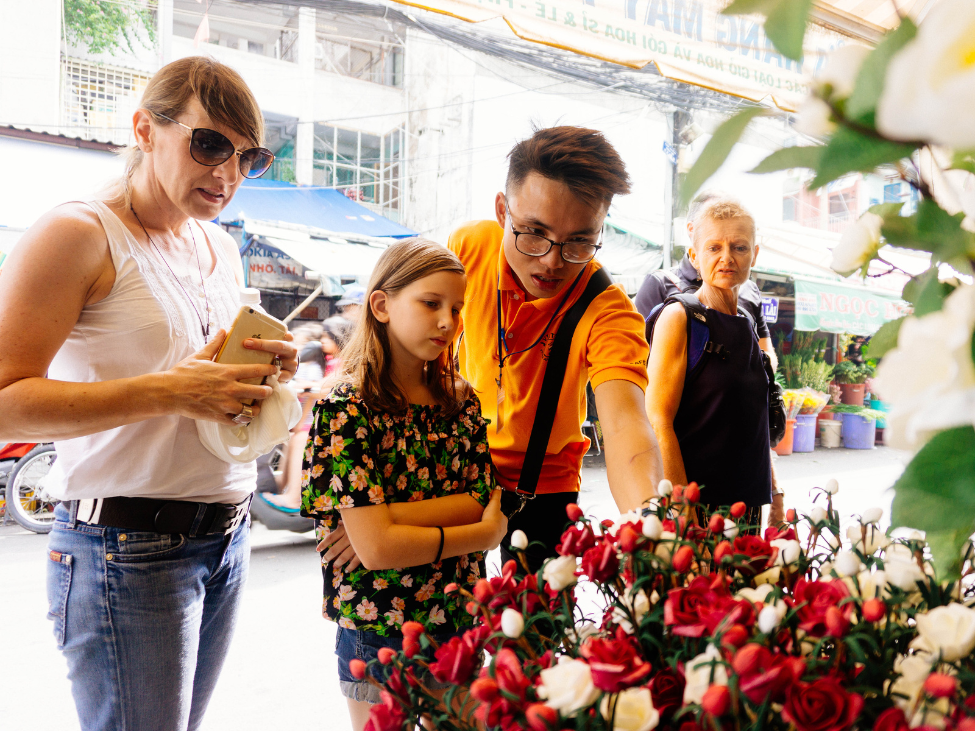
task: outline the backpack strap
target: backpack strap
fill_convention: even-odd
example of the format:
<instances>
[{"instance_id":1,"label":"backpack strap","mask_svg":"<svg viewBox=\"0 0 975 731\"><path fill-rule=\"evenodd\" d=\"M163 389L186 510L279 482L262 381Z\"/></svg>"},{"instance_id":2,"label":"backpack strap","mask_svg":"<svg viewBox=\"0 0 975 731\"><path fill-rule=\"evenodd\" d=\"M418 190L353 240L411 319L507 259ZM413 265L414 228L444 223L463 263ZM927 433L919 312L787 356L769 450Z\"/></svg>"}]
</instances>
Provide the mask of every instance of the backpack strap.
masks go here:
<instances>
[{"instance_id":1,"label":"backpack strap","mask_svg":"<svg viewBox=\"0 0 975 731\"><path fill-rule=\"evenodd\" d=\"M646 321L646 336L648 343L652 341L653 333L657 320L665 307L673 303L680 303L685 309L687 324L687 359L686 378L691 378L703 367L706 355L716 354L722 358L725 350L724 346L711 340L709 328L707 324L707 309L693 293L681 293L670 297L652 310Z\"/></svg>"},{"instance_id":2,"label":"backpack strap","mask_svg":"<svg viewBox=\"0 0 975 731\"><path fill-rule=\"evenodd\" d=\"M542 384L537 401L537 409L518 482L517 493L534 496L554 422L567 366L573 335L579 322L593 300L612 285L613 281L604 268L600 268L593 272L585 289L576 302L570 307L558 328L547 362Z\"/></svg>"},{"instance_id":3,"label":"backpack strap","mask_svg":"<svg viewBox=\"0 0 975 731\"><path fill-rule=\"evenodd\" d=\"M697 288L693 284L689 284L680 278L675 267L667 270L660 270L660 273L672 282L678 290L679 293L683 294L696 291Z\"/></svg>"}]
</instances>

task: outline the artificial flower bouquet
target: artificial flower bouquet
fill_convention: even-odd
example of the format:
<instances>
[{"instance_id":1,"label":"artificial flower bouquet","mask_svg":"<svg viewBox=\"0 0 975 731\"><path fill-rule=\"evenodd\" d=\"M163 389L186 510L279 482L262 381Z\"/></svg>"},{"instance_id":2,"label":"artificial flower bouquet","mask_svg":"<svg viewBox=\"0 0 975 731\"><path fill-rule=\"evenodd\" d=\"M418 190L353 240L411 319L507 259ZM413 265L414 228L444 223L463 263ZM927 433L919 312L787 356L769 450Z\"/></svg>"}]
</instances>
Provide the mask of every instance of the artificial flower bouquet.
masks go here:
<instances>
[{"instance_id":1,"label":"artificial flower bouquet","mask_svg":"<svg viewBox=\"0 0 975 731\"><path fill-rule=\"evenodd\" d=\"M788 524L760 535L742 522L747 510L742 502L711 514L702 526L689 519L701 494L696 485L673 489L664 481L657 501L645 512L625 514L618 523L590 521L575 504L568 507L569 525L554 557L537 575L525 574L510 560L499 577L480 580L464 599L476 625L462 636L437 646L416 621L404 624L404 652L385 651L378 661L386 678L382 703L372 709L367 731L410 729L425 715L436 729L583 730L649 731L655 728L689 731L756 729L812 731L939 729L975 731L975 610L967 605L971 590L958 583L938 584L932 577L919 533L893 541L877 527L881 509L868 510L843 536L831 499L837 484L831 480L816 498L824 503L802 517L789 510ZM441 701L425 687L430 676L451 686ZM357 677L369 677L364 662L353 660L350 668ZM516 532L515 548L524 548L528 540ZM433 661L423 661L425 647L433 653Z\"/></svg>"},{"instance_id":2,"label":"artificial flower bouquet","mask_svg":"<svg viewBox=\"0 0 975 731\"><path fill-rule=\"evenodd\" d=\"M830 401L830 394L807 387L797 390L802 397L802 401L799 413L805 415L815 415L820 413Z\"/></svg>"},{"instance_id":3,"label":"artificial flower bouquet","mask_svg":"<svg viewBox=\"0 0 975 731\"><path fill-rule=\"evenodd\" d=\"M782 393L782 397L786 418L791 420L796 418L802 408L804 399L804 395L797 390L793 389L785 389Z\"/></svg>"}]
</instances>

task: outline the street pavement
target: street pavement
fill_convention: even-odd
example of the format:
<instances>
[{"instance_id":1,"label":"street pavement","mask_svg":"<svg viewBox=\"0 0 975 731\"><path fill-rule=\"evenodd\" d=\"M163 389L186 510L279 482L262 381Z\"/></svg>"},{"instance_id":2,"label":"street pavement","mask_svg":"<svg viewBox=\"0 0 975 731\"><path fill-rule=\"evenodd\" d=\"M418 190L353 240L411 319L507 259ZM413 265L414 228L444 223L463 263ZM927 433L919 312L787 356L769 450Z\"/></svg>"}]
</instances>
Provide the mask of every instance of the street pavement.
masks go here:
<instances>
[{"instance_id":1,"label":"street pavement","mask_svg":"<svg viewBox=\"0 0 975 731\"><path fill-rule=\"evenodd\" d=\"M250 577L245 592L241 617L230 652L203 726L204 731L230 731L312 729L346 731L350 728L344 700L339 693L334 649L335 625L320 618L322 575L310 536L270 531L255 524ZM64 660L57 651L46 614L45 570L46 538L9 526L0 528L0 664L4 671L0 685L0 728L4 731L78 731ZM871 506L881 506L888 518L891 495L887 491L903 469L904 454L883 447L872 450L824 450L778 458L776 468L788 505L806 513L812 506L810 491L835 476L841 487L833 502L844 519ZM601 461L587 459L580 502L588 515L618 518ZM488 557L489 571L497 572L498 553Z\"/></svg>"}]
</instances>

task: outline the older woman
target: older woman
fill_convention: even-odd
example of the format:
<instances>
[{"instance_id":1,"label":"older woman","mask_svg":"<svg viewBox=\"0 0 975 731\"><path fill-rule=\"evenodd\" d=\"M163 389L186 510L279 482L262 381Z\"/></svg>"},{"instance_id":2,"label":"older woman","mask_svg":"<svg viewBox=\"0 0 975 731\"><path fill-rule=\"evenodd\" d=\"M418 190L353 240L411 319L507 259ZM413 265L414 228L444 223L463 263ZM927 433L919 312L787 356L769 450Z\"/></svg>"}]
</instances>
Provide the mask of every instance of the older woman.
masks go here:
<instances>
[{"instance_id":1,"label":"older woman","mask_svg":"<svg viewBox=\"0 0 975 731\"><path fill-rule=\"evenodd\" d=\"M709 509L742 501L751 509L749 523L758 525L761 507L771 501L771 470L768 416L768 381L753 321L739 306L738 294L758 256L754 220L740 204L729 198L713 198L700 207L695 217L689 258L701 274L702 284L695 294L682 295L690 306L672 299L647 321L651 350L648 362L649 384L645 395L648 415L660 445L665 477L677 484L698 483L702 489L702 501ZM706 347L700 325L691 328L689 318L695 318L694 309L706 320ZM694 339L693 358L699 362L689 363L689 336Z\"/></svg>"},{"instance_id":2,"label":"older woman","mask_svg":"<svg viewBox=\"0 0 975 731\"><path fill-rule=\"evenodd\" d=\"M104 199L64 204L45 215L28 231L4 267L0 295L0 440L55 441L58 454L52 491L61 501L49 544L48 592L57 643L66 657L77 709L83 729L191 729L199 726L229 645L249 557L247 510L256 479L254 464L228 464L211 455L199 440L195 420L242 424L257 416L271 388L241 382L277 374L286 382L297 368L295 347L285 341L245 341L245 345L274 354L274 365L232 366L212 362L238 309L243 272L235 241L211 222L230 201L244 179L264 173L274 156L263 148L263 113L239 74L214 60L196 57L173 62L154 75L133 118L134 146L129 150L125 175Z\"/></svg>"}]
</instances>

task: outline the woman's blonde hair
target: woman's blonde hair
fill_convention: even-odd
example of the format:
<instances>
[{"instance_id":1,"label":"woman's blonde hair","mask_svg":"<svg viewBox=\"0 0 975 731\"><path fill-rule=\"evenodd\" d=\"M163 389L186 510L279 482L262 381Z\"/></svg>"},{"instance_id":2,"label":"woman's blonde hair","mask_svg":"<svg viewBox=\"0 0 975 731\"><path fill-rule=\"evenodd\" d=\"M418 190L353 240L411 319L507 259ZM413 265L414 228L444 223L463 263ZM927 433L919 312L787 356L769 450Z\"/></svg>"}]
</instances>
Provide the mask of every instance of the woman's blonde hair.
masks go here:
<instances>
[{"instance_id":1,"label":"woman's blonde hair","mask_svg":"<svg viewBox=\"0 0 975 731\"><path fill-rule=\"evenodd\" d=\"M196 98L212 120L233 130L256 146L264 145L265 128L263 114L256 99L244 80L234 69L212 58L203 56L192 56L173 61L162 68L149 80L139 106L150 113L157 124L167 125L172 123L159 115L174 118L185 111L191 99ZM115 199L122 200L127 206L131 201L131 178L141 164L144 154L135 143L119 150L126 162L123 177L110 186L108 193Z\"/></svg>"},{"instance_id":2,"label":"woman's blonde hair","mask_svg":"<svg viewBox=\"0 0 975 731\"><path fill-rule=\"evenodd\" d=\"M379 259L371 277L365 298L365 304L348 342L341 354L342 370L334 380L352 384L370 409L385 413L402 414L409 408L409 398L394 381L391 373L392 355L387 326L375 317L370 304L372 292L381 291L391 297L411 284L429 275L440 272L466 273L464 266L454 253L436 242L418 237L398 242L387 249ZM471 392L470 385L456 374L452 342L437 359L427 363L425 375L426 382L435 400L448 416L456 415Z\"/></svg>"},{"instance_id":3,"label":"woman's blonde hair","mask_svg":"<svg viewBox=\"0 0 975 731\"><path fill-rule=\"evenodd\" d=\"M756 232L756 226L754 218L738 200L728 195L710 192L699 197L692 206L690 220L693 225L692 244L696 246L699 240L699 233L702 223L706 220L716 221L731 220L738 220L745 221L750 225L753 245Z\"/></svg>"}]
</instances>

